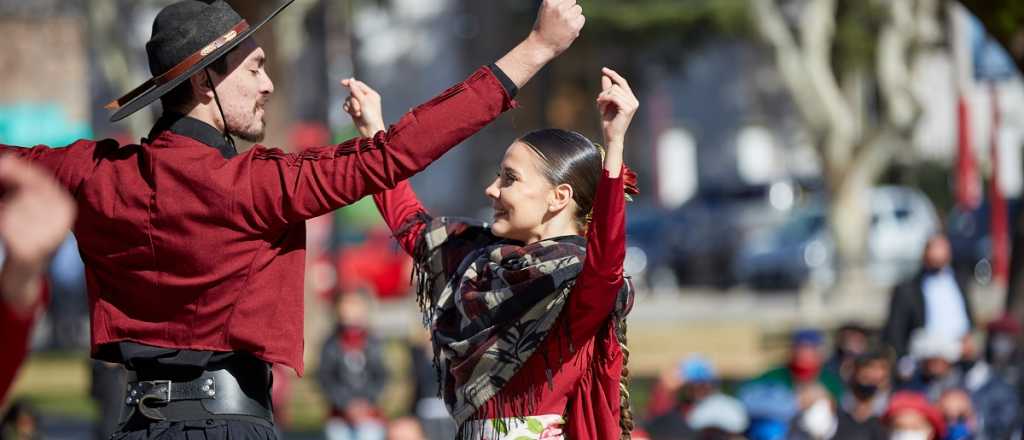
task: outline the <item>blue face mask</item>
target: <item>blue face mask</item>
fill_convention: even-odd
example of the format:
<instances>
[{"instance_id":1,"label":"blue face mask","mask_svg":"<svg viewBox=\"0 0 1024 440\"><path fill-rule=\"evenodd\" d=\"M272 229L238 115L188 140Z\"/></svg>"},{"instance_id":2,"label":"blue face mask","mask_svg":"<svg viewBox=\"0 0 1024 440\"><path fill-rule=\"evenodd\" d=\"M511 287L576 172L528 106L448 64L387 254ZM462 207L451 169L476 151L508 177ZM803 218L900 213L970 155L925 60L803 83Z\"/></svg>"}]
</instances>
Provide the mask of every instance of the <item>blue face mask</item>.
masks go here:
<instances>
[{"instance_id":1,"label":"blue face mask","mask_svg":"<svg viewBox=\"0 0 1024 440\"><path fill-rule=\"evenodd\" d=\"M973 438L972 433L966 422L962 421L958 421L949 425L947 430L947 434L944 440L966 440Z\"/></svg>"}]
</instances>

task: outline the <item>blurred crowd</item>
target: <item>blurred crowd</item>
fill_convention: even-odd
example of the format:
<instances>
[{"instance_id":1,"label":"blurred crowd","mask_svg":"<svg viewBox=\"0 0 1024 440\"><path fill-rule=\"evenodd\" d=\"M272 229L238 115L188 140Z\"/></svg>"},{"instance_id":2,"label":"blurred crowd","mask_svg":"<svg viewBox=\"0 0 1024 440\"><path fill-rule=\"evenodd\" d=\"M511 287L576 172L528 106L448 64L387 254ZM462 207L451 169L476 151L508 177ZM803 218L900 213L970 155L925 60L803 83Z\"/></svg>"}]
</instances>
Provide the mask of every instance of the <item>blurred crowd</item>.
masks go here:
<instances>
[{"instance_id":1,"label":"blurred crowd","mask_svg":"<svg viewBox=\"0 0 1024 440\"><path fill-rule=\"evenodd\" d=\"M808 328L793 333L787 362L753 378L729 384L716 375L712 363L697 354L682 361L676 369L665 372L655 385L647 411L646 431L636 438L659 440L698 439L1004 439L1019 438L1021 429L1019 350L1015 342L1021 328L1010 318L1001 318L988 324L981 333L985 349L978 350L973 333L958 338L918 328L909 344L909 352L900 355L885 344L877 332L854 323L843 325L833 336L832 350L828 350L823 332Z\"/></svg>"},{"instance_id":2,"label":"blurred crowd","mask_svg":"<svg viewBox=\"0 0 1024 440\"><path fill-rule=\"evenodd\" d=\"M787 361L753 378L730 383L717 376L712 363L697 354L682 361L678 367L662 374L652 392L644 433L636 437L657 440L702 439L817 439L1020 439L1022 425L1020 324L1008 315L978 326L973 320L965 286L950 269L950 245L943 235L934 235L928 242L919 274L893 289L888 319L879 331L853 322L841 326L834 332L830 349L822 330L802 329L792 333Z\"/></svg>"}]
</instances>

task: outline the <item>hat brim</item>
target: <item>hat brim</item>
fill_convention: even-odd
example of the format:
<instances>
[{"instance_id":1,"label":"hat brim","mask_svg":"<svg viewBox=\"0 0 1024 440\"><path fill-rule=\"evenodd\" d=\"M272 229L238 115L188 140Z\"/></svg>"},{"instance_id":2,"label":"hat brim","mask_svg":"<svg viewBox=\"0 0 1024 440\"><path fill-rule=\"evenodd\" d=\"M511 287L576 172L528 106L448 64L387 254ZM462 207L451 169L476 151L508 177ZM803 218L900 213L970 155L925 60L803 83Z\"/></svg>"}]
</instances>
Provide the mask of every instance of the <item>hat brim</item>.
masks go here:
<instances>
[{"instance_id":1,"label":"hat brim","mask_svg":"<svg viewBox=\"0 0 1024 440\"><path fill-rule=\"evenodd\" d=\"M117 122L145 107L169 92L201 70L207 67L249 38L263 26L274 18L295 0L285 0L268 16L233 39L209 54L200 61L174 78L169 79L162 84L154 85L116 110L110 118L110 122Z\"/></svg>"}]
</instances>

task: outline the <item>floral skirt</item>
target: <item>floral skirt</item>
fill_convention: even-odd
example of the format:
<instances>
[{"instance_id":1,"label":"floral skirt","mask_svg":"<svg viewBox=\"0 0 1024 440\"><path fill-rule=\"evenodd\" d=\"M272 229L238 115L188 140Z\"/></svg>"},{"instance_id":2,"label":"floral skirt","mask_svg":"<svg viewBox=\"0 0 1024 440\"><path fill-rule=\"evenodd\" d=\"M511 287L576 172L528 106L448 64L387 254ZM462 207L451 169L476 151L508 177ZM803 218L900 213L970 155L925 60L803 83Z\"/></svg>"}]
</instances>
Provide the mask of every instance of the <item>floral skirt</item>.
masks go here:
<instances>
[{"instance_id":1,"label":"floral skirt","mask_svg":"<svg viewBox=\"0 0 1024 440\"><path fill-rule=\"evenodd\" d=\"M473 420L466 423L462 430L462 437L484 440L565 440L562 429L566 421L562 415L547 414L543 415L494 419Z\"/></svg>"}]
</instances>

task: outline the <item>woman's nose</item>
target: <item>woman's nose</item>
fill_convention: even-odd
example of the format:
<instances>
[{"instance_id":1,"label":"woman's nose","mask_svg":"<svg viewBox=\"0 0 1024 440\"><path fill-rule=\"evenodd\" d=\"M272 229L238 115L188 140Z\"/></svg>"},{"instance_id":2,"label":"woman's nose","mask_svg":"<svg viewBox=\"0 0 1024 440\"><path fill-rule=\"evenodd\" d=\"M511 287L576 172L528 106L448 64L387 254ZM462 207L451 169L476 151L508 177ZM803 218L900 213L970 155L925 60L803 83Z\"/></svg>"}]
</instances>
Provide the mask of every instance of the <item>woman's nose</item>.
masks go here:
<instances>
[{"instance_id":1,"label":"woman's nose","mask_svg":"<svg viewBox=\"0 0 1024 440\"><path fill-rule=\"evenodd\" d=\"M490 185L485 188L485 195L490 198L497 199L499 194L498 185L498 178L495 178Z\"/></svg>"}]
</instances>

